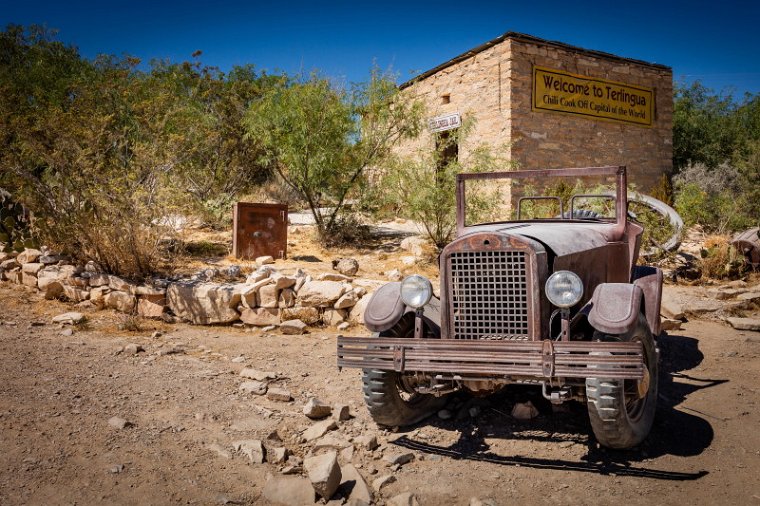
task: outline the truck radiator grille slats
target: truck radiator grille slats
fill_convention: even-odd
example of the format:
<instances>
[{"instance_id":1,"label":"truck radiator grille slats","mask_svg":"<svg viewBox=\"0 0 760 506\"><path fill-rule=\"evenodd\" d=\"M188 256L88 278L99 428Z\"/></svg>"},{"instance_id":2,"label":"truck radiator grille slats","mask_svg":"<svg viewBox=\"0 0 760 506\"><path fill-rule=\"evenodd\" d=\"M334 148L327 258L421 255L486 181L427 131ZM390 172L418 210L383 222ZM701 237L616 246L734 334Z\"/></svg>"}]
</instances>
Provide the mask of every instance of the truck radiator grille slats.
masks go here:
<instances>
[{"instance_id":1,"label":"truck radiator grille slats","mask_svg":"<svg viewBox=\"0 0 760 506\"><path fill-rule=\"evenodd\" d=\"M502 251L475 251L453 252L448 259L450 276L449 294L451 303L451 320L452 338L457 339L516 340L527 340L529 336L529 306L527 280L528 276L528 264L526 252L520 251Z\"/></svg>"}]
</instances>

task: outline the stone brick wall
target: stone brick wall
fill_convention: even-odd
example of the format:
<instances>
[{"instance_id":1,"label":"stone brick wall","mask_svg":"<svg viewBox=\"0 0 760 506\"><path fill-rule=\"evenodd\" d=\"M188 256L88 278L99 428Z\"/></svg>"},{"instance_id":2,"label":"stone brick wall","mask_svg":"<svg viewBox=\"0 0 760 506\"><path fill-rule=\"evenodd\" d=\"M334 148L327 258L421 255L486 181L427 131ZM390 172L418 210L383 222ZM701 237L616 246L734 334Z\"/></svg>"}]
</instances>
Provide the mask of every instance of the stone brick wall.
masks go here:
<instances>
[{"instance_id":1,"label":"stone brick wall","mask_svg":"<svg viewBox=\"0 0 760 506\"><path fill-rule=\"evenodd\" d=\"M523 169L535 169L611 165L627 165L629 173L629 180L645 192L656 185L661 175L672 172L672 71L667 67L652 65L535 39L508 36L499 42L439 70L405 87L404 91L424 101L429 117L456 112L461 113L463 123L474 122L473 130L460 147L460 158L467 157L474 147L481 143L497 146L507 145L510 157ZM531 110L532 90L532 73L534 65L653 89L655 100L653 125L649 127L557 113ZM425 132L418 141L403 144L397 152L408 156L421 148L433 149L435 136ZM450 101L444 104L446 94Z\"/></svg>"}]
</instances>

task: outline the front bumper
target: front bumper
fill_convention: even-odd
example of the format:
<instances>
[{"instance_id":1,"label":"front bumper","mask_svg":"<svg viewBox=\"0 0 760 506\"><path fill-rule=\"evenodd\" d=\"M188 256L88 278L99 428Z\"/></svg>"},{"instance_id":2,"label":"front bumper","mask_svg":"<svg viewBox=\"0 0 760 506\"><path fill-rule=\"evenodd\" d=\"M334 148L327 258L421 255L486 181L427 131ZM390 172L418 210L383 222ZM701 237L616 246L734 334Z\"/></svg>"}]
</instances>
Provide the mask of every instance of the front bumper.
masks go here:
<instances>
[{"instance_id":1,"label":"front bumper","mask_svg":"<svg viewBox=\"0 0 760 506\"><path fill-rule=\"evenodd\" d=\"M603 377L601 378L641 380L644 376L643 348L640 342L536 341L501 341L365 337L349 337L339 336L337 346L338 367L444 374L531 378L538 379Z\"/></svg>"}]
</instances>

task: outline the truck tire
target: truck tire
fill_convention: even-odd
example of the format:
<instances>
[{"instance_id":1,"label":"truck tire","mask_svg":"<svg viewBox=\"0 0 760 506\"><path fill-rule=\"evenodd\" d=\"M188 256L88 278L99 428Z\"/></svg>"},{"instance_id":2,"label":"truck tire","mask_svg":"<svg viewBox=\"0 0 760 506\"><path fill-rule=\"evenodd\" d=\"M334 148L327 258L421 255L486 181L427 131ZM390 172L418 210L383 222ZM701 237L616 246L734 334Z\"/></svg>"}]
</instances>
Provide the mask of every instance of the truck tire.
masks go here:
<instances>
[{"instance_id":1,"label":"truck tire","mask_svg":"<svg viewBox=\"0 0 760 506\"><path fill-rule=\"evenodd\" d=\"M363 369L363 388L364 400L373 419L378 425L388 427L401 427L411 425L418 422L436 412L446 404L446 396L436 397L429 394L421 394L414 391L411 382L410 376L392 371L369 369ZM393 328L378 334L383 337L412 338L414 331L414 314L404 316Z\"/></svg>"},{"instance_id":2,"label":"truck tire","mask_svg":"<svg viewBox=\"0 0 760 506\"><path fill-rule=\"evenodd\" d=\"M604 340L637 341L642 342L644 351L645 375L644 381L607 379L602 377L586 379L587 407L591 424L595 437L601 445L615 449L625 449L638 445L648 436L654 420L658 395L658 355L654 339L643 314L639 314L637 325L632 331L625 335L615 336L594 334ZM640 385L647 390L642 394L638 393Z\"/></svg>"}]
</instances>

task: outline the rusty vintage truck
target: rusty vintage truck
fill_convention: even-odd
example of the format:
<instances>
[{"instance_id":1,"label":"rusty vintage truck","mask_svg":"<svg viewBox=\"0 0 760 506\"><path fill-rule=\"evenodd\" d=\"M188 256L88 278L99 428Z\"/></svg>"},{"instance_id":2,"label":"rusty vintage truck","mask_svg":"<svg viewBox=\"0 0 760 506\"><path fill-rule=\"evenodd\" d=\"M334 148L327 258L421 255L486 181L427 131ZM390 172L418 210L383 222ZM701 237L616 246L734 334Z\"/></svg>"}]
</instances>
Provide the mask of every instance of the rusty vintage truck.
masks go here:
<instances>
[{"instance_id":1,"label":"rusty vintage truck","mask_svg":"<svg viewBox=\"0 0 760 506\"><path fill-rule=\"evenodd\" d=\"M483 395L512 384L536 385L553 404L574 400L586 403L595 438L609 448L630 448L646 439L655 417L658 383L658 351L655 337L660 333L661 270L637 264L643 228L628 212L626 167L596 167L592 168L460 174L457 180L457 236L440 254L440 298L436 297L430 281L418 274L381 287L374 293L365 312L365 323L373 337L339 337L337 347L338 367L362 368L364 398L374 421L383 426L413 425L442 407L446 395L460 389ZM614 179L615 189L609 218L575 206L576 198L570 199L570 210L562 210L563 200L551 195L525 198L557 201L560 213L547 219L521 219L520 205L515 220L465 225L465 186L468 181L509 178L535 181L584 176Z\"/></svg>"}]
</instances>

